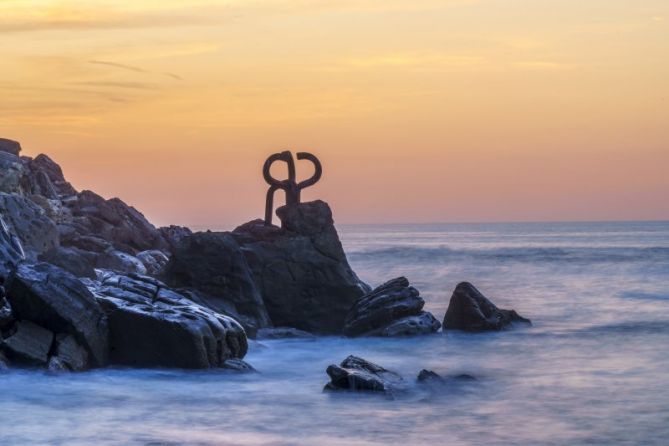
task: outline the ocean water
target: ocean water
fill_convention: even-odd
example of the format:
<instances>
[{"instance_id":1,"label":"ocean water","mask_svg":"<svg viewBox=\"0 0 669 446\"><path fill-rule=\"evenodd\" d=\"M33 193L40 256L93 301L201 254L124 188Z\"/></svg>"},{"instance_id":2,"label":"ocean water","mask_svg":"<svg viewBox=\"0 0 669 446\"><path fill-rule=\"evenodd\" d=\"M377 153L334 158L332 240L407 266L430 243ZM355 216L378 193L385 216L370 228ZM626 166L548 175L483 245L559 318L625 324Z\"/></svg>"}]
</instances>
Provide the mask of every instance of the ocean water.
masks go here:
<instances>
[{"instance_id":1,"label":"ocean water","mask_svg":"<svg viewBox=\"0 0 669 446\"><path fill-rule=\"evenodd\" d=\"M351 265L372 286L399 275L406 275L426 299L426 308L441 320L457 282L470 281L502 308L513 308L533 321L533 327L488 334L450 333L403 339L345 339L332 337L309 340L284 340L255 343L247 358L261 373L245 375L217 371L195 372L160 370L103 370L71 375L50 375L40 372L16 372L0 375L0 445L180 445L618 445L669 445L669 222L645 223L566 223L373 226L347 226L339 228ZM394 399L371 395L322 393L327 365L339 362L353 353L404 374L410 389ZM426 389L413 383L423 367L447 376L467 372L477 381L453 381L441 387Z\"/></svg>"}]
</instances>

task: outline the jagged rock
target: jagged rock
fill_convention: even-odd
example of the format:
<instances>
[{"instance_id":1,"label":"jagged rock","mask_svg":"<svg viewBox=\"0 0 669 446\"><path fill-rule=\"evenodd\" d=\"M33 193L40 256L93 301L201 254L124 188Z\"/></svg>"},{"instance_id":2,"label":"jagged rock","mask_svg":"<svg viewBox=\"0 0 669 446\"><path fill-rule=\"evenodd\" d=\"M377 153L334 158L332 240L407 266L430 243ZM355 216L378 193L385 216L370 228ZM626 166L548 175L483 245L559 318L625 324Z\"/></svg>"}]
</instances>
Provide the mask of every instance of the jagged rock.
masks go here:
<instances>
[{"instance_id":1,"label":"jagged rock","mask_svg":"<svg viewBox=\"0 0 669 446\"><path fill-rule=\"evenodd\" d=\"M344 334L349 337L364 336L399 336L435 333L440 328L440 324L430 313L422 311L425 302L420 296L418 290L410 285L408 280L403 276L392 280L380 286L358 300L352 307L345 318Z\"/></svg>"},{"instance_id":2,"label":"jagged rock","mask_svg":"<svg viewBox=\"0 0 669 446\"><path fill-rule=\"evenodd\" d=\"M27 257L32 259L36 259L38 255L58 246L59 242L58 230L54 222L46 216L44 210L31 201L18 195L0 193L0 212L12 233L16 235L21 242Z\"/></svg>"},{"instance_id":3,"label":"jagged rock","mask_svg":"<svg viewBox=\"0 0 669 446\"><path fill-rule=\"evenodd\" d=\"M436 373L430 370L422 369L417 377L417 381L421 382L430 381L440 382L440 383L445 381L443 377L442 377Z\"/></svg>"},{"instance_id":4,"label":"jagged rock","mask_svg":"<svg viewBox=\"0 0 669 446\"><path fill-rule=\"evenodd\" d=\"M21 149L20 143L16 141L10 140L11 139L0 138L0 152L5 152L17 156L19 156Z\"/></svg>"},{"instance_id":5,"label":"jagged rock","mask_svg":"<svg viewBox=\"0 0 669 446\"><path fill-rule=\"evenodd\" d=\"M29 321L19 321L16 325L16 330L12 335L1 342L0 346L10 359L17 362L33 365L46 365L48 361L48 357L52 344L54 336L52 332L44 328Z\"/></svg>"},{"instance_id":6,"label":"jagged rock","mask_svg":"<svg viewBox=\"0 0 669 446\"><path fill-rule=\"evenodd\" d=\"M432 384L437 384L441 385L446 384L449 380L464 381L474 381L478 380L473 376L468 374L459 374L451 376L446 378L430 370L422 369L417 378L417 381L421 383Z\"/></svg>"},{"instance_id":7,"label":"jagged rock","mask_svg":"<svg viewBox=\"0 0 669 446\"><path fill-rule=\"evenodd\" d=\"M77 277L85 277L93 279L96 277L95 268L97 262L98 254L72 247L65 247L61 246L47 252L39 257L39 260L45 262L55 265L71 273Z\"/></svg>"},{"instance_id":8,"label":"jagged rock","mask_svg":"<svg viewBox=\"0 0 669 446\"><path fill-rule=\"evenodd\" d=\"M443 323L444 330L484 331L493 330L501 330L516 322L531 324L530 320L520 316L513 310L508 310L500 309L496 306L476 289L473 285L467 282L458 284L451 298Z\"/></svg>"},{"instance_id":9,"label":"jagged rock","mask_svg":"<svg viewBox=\"0 0 669 446\"><path fill-rule=\"evenodd\" d=\"M203 368L223 367L227 360L244 358L248 347L245 331L235 320L198 305L153 278L135 275L129 277L106 274L101 277L101 282L89 282L90 287L108 314L110 330L110 358L112 364L140 367Z\"/></svg>"},{"instance_id":10,"label":"jagged rock","mask_svg":"<svg viewBox=\"0 0 669 446\"><path fill-rule=\"evenodd\" d=\"M257 339L276 339L299 338L315 338L314 335L305 331L290 327L275 327L273 328L265 328L258 330L257 335Z\"/></svg>"},{"instance_id":11,"label":"jagged rock","mask_svg":"<svg viewBox=\"0 0 669 446\"><path fill-rule=\"evenodd\" d=\"M40 172L48 178L50 185L56 193L56 196L66 196L64 197L75 195L77 192L71 184L67 182L62 171L61 167L45 154L40 154L34 159L30 161L29 165L31 170L36 173Z\"/></svg>"},{"instance_id":12,"label":"jagged rock","mask_svg":"<svg viewBox=\"0 0 669 446\"><path fill-rule=\"evenodd\" d=\"M24 252L20 241L16 236L12 234L9 228L2 217L0 215L0 278L4 279L15 268L17 264L25 259Z\"/></svg>"},{"instance_id":13,"label":"jagged rock","mask_svg":"<svg viewBox=\"0 0 669 446\"><path fill-rule=\"evenodd\" d=\"M169 259L162 251L156 250L151 250L138 253L136 257L144 266L147 274L151 276L156 276L160 275L165 267L169 261Z\"/></svg>"},{"instance_id":14,"label":"jagged rock","mask_svg":"<svg viewBox=\"0 0 669 446\"><path fill-rule=\"evenodd\" d=\"M107 200L90 191L82 191L72 200L66 202L72 214L72 221L67 224L72 226L71 230L79 236L92 236L104 239L113 245L117 250L132 254L151 249L167 249L167 244L158 230L138 211L117 198ZM71 237L64 238L63 243L68 244ZM68 233L68 229L62 228L62 233Z\"/></svg>"},{"instance_id":15,"label":"jagged rock","mask_svg":"<svg viewBox=\"0 0 669 446\"><path fill-rule=\"evenodd\" d=\"M170 252L173 252L183 239L193 234L189 228L180 226L170 225L172 226L158 228L158 230L167 243L169 248Z\"/></svg>"},{"instance_id":16,"label":"jagged rock","mask_svg":"<svg viewBox=\"0 0 669 446\"><path fill-rule=\"evenodd\" d=\"M85 251L97 253L103 253L114 248L111 243L99 237L87 235L82 236L76 233L71 226L61 225L59 229L62 244L67 246L76 248Z\"/></svg>"},{"instance_id":17,"label":"jagged rock","mask_svg":"<svg viewBox=\"0 0 669 446\"><path fill-rule=\"evenodd\" d=\"M403 378L398 374L388 370L378 365L355 356L349 356L339 366L335 365L330 365L326 371L331 380L325 387L324 390L329 391L337 391L341 390L352 391L366 391L381 392L391 394L399 390L402 390L405 385Z\"/></svg>"},{"instance_id":18,"label":"jagged rock","mask_svg":"<svg viewBox=\"0 0 669 446\"><path fill-rule=\"evenodd\" d=\"M59 365L62 365L66 370L73 371L81 371L86 370L90 367L89 356L85 348L80 345L73 336L69 335L60 334L56 336L56 348L55 355L52 359L57 358Z\"/></svg>"},{"instance_id":19,"label":"jagged rock","mask_svg":"<svg viewBox=\"0 0 669 446\"><path fill-rule=\"evenodd\" d=\"M9 280L7 290L8 298L17 319L31 321L57 333L69 333L89 352L92 366L103 366L107 364L108 342L107 319L102 309L92 294L76 277L62 269L46 263L30 264L23 263L19 265Z\"/></svg>"},{"instance_id":20,"label":"jagged rock","mask_svg":"<svg viewBox=\"0 0 669 446\"><path fill-rule=\"evenodd\" d=\"M252 365L241 359L229 359L223 362L222 368L231 370L242 373L257 372L257 371Z\"/></svg>"},{"instance_id":21,"label":"jagged rock","mask_svg":"<svg viewBox=\"0 0 669 446\"><path fill-rule=\"evenodd\" d=\"M321 201L317 201L278 208L277 213L282 219L283 228L267 227L262 220L253 221L239 227L232 233L239 243L249 265L272 322L277 326L288 326L319 334L337 334L341 333L347 313L356 300L369 291L369 287L360 281L349 265L337 235L329 206Z\"/></svg>"},{"instance_id":22,"label":"jagged rock","mask_svg":"<svg viewBox=\"0 0 669 446\"><path fill-rule=\"evenodd\" d=\"M129 274L134 273L144 275L148 272L147 271L143 263L137 258L131 255L114 249L110 249L98 256L96 260L96 267L113 271L123 274Z\"/></svg>"},{"instance_id":23,"label":"jagged rock","mask_svg":"<svg viewBox=\"0 0 669 446\"><path fill-rule=\"evenodd\" d=\"M25 168L20 157L6 152L0 151L0 192L9 193L22 193L25 172Z\"/></svg>"},{"instance_id":24,"label":"jagged rock","mask_svg":"<svg viewBox=\"0 0 669 446\"><path fill-rule=\"evenodd\" d=\"M164 275L168 284L177 288L193 289L197 291L192 298L215 311L239 316L242 324L252 331L271 325L263 300L252 278L248 264L234 237L228 233L200 232L187 237L178 245L165 269Z\"/></svg>"}]
</instances>

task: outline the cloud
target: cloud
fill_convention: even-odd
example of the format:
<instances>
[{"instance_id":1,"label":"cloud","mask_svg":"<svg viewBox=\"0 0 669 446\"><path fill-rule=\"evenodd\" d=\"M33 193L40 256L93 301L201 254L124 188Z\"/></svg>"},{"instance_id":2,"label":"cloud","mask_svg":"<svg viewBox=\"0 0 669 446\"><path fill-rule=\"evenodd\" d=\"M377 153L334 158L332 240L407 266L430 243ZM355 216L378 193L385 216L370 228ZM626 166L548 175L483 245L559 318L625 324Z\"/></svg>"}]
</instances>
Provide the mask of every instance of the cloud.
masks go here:
<instances>
[{"instance_id":1,"label":"cloud","mask_svg":"<svg viewBox=\"0 0 669 446\"><path fill-rule=\"evenodd\" d=\"M89 60L88 63L98 65L102 65L121 69L138 73L152 73L151 71L135 66L113 62L108 61L96 60ZM184 79L176 74L168 72L161 73L157 73L171 78L180 81Z\"/></svg>"}]
</instances>

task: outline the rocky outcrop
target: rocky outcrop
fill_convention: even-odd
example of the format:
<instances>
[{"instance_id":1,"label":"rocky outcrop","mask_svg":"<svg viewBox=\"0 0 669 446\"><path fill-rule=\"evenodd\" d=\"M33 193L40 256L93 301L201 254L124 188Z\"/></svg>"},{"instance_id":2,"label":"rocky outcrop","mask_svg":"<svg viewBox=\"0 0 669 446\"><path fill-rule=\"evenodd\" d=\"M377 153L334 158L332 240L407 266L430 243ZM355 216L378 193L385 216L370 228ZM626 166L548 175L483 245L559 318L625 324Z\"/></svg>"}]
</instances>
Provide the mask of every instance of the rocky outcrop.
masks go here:
<instances>
[{"instance_id":1,"label":"rocky outcrop","mask_svg":"<svg viewBox=\"0 0 669 446\"><path fill-rule=\"evenodd\" d=\"M198 305L168 287L160 281L146 276L105 274L99 282L88 281L88 285L106 312L109 322L110 363L120 365L138 367L206 368L215 367L225 367L228 360L244 358L248 345L244 330L235 320Z\"/></svg>"},{"instance_id":2,"label":"rocky outcrop","mask_svg":"<svg viewBox=\"0 0 669 446\"><path fill-rule=\"evenodd\" d=\"M193 234L193 233L189 228L180 226L171 225L167 227L162 227L158 229L163 238L167 243L170 252L173 252L180 243L187 237Z\"/></svg>"},{"instance_id":3,"label":"rocky outcrop","mask_svg":"<svg viewBox=\"0 0 669 446\"><path fill-rule=\"evenodd\" d=\"M39 257L40 261L46 262L57 266L80 278L89 278L96 279L95 267L97 262L98 254L73 247L67 247L61 246L47 252Z\"/></svg>"},{"instance_id":4,"label":"rocky outcrop","mask_svg":"<svg viewBox=\"0 0 669 446\"><path fill-rule=\"evenodd\" d=\"M324 388L325 391L361 391L380 392L391 395L396 392L404 390L405 386L405 382L401 376L378 365L355 356L349 356L339 365L330 365L325 372L330 376L330 381Z\"/></svg>"},{"instance_id":5,"label":"rocky outcrop","mask_svg":"<svg viewBox=\"0 0 669 446\"><path fill-rule=\"evenodd\" d=\"M13 235L0 214L0 280L2 280L10 274L10 273L20 261L24 260L25 256L21 243L17 237Z\"/></svg>"},{"instance_id":6,"label":"rocky outcrop","mask_svg":"<svg viewBox=\"0 0 669 446\"><path fill-rule=\"evenodd\" d=\"M61 167L45 154L41 154L29 162L29 166L33 173L34 171L36 176L45 176L48 180L48 184L43 180L40 181L44 184L43 188L55 191L56 197L69 197L75 195L77 192L73 186L66 180L62 171Z\"/></svg>"},{"instance_id":7,"label":"rocky outcrop","mask_svg":"<svg viewBox=\"0 0 669 446\"><path fill-rule=\"evenodd\" d=\"M90 355L92 366L103 366L107 364L108 340L107 318L95 298L79 280L69 273L55 266L46 263L30 264L23 263L19 265L9 280L7 288L8 299L17 320L32 322L57 334L71 334L79 344L85 348Z\"/></svg>"},{"instance_id":8,"label":"rocky outcrop","mask_svg":"<svg viewBox=\"0 0 669 446\"><path fill-rule=\"evenodd\" d=\"M441 325L431 313L422 311L425 301L421 298L417 289L411 286L406 278L400 277L385 283L361 298L355 303L346 316L344 328L344 334L349 337L364 336L385 336L385 337L428 334L438 331Z\"/></svg>"},{"instance_id":9,"label":"rocky outcrop","mask_svg":"<svg viewBox=\"0 0 669 446\"><path fill-rule=\"evenodd\" d=\"M19 142L4 138L0 138L0 152L4 152L16 156L18 156L21 150L21 147Z\"/></svg>"},{"instance_id":10,"label":"rocky outcrop","mask_svg":"<svg viewBox=\"0 0 669 446\"><path fill-rule=\"evenodd\" d=\"M166 254L161 251L157 250L149 250L138 253L136 257L143 265L145 269L147 274L155 277L161 275L169 260Z\"/></svg>"},{"instance_id":11,"label":"rocky outcrop","mask_svg":"<svg viewBox=\"0 0 669 446\"><path fill-rule=\"evenodd\" d=\"M237 319L252 332L271 325L269 316L245 258L235 238L228 233L200 232L184 238L176 248L165 270L164 276L168 284L173 287L197 290L189 295L192 299L216 311L231 315Z\"/></svg>"},{"instance_id":12,"label":"rocky outcrop","mask_svg":"<svg viewBox=\"0 0 669 446\"><path fill-rule=\"evenodd\" d=\"M45 211L32 201L18 195L0 193L0 215L2 215L10 231L17 236L20 240L28 258L36 259L37 256L58 246L59 242L58 230L54 222L46 216Z\"/></svg>"},{"instance_id":13,"label":"rocky outcrop","mask_svg":"<svg viewBox=\"0 0 669 446\"><path fill-rule=\"evenodd\" d=\"M237 228L232 233L245 256L270 317L274 325L293 327L316 334L341 334L346 315L353 304L369 290L368 286L361 282L349 265L336 231L329 206L321 200L278 208L277 213L282 220L282 228L265 226L262 220L253 221Z\"/></svg>"},{"instance_id":14,"label":"rocky outcrop","mask_svg":"<svg viewBox=\"0 0 669 446\"><path fill-rule=\"evenodd\" d=\"M514 323L520 323L531 324L530 320L522 317L513 310L499 309L470 283L464 282L457 285L451 298L443 323L444 330L482 331L497 331L505 329Z\"/></svg>"}]
</instances>

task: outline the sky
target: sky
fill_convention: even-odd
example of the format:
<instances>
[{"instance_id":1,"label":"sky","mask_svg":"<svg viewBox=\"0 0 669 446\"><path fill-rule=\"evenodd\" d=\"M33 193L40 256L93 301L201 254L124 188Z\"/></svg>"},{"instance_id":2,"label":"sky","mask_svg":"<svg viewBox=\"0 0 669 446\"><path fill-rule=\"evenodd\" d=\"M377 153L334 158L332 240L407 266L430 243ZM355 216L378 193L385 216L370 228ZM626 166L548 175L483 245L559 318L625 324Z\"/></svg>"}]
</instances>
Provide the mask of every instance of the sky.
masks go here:
<instances>
[{"instance_id":1,"label":"sky","mask_svg":"<svg viewBox=\"0 0 669 446\"><path fill-rule=\"evenodd\" d=\"M304 192L303 199L324 199L332 205L337 223L410 223L437 222L669 219L669 3L665 0L276 0L114 1L0 0L0 136L21 141L24 155L48 154L61 165L75 187L126 200L158 225L175 224L223 229L263 215L266 188L260 170L267 155L287 149L312 152L322 160L324 172L321 182ZM307 178L313 170L307 161L297 166L298 176Z\"/></svg>"}]
</instances>

